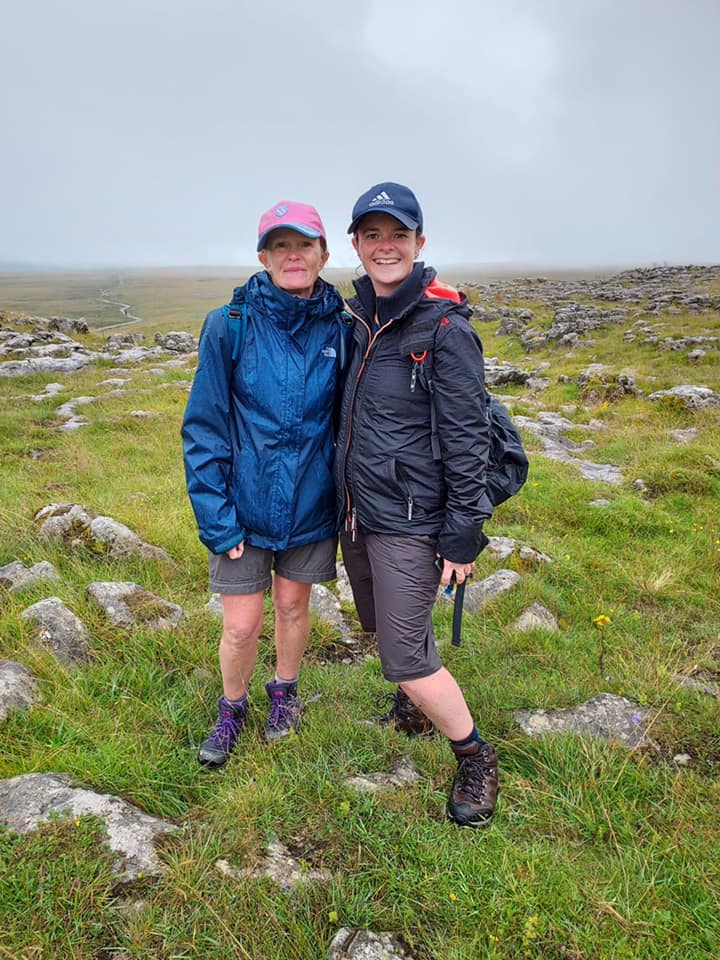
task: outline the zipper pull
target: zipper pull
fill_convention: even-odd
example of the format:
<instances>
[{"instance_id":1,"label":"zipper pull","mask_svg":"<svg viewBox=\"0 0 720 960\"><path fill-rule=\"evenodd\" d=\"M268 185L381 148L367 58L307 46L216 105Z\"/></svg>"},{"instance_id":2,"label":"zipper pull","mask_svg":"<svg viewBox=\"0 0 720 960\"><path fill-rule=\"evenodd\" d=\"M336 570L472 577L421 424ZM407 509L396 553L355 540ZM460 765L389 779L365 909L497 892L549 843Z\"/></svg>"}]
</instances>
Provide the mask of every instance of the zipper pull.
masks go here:
<instances>
[{"instance_id":1,"label":"zipper pull","mask_svg":"<svg viewBox=\"0 0 720 960\"><path fill-rule=\"evenodd\" d=\"M350 531L351 535L351 541L354 542L357 540L357 514L356 509L357 508L353 507L351 513Z\"/></svg>"},{"instance_id":2,"label":"zipper pull","mask_svg":"<svg viewBox=\"0 0 720 960\"><path fill-rule=\"evenodd\" d=\"M417 380L418 370L418 363L414 362L412 369L410 383L410 391L414 392Z\"/></svg>"},{"instance_id":3,"label":"zipper pull","mask_svg":"<svg viewBox=\"0 0 720 960\"><path fill-rule=\"evenodd\" d=\"M412 496L408 496L408 510L407 517L408 521L412 521L414 501Z\"/></svg>"}]
</instances>

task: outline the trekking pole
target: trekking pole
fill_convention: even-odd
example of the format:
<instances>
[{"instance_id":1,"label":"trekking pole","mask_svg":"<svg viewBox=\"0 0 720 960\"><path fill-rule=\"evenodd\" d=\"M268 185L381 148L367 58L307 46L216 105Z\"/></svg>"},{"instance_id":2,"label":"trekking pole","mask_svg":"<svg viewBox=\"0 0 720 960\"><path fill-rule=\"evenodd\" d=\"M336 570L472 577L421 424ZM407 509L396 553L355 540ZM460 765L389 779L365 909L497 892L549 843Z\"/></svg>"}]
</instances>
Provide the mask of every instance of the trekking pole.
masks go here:
<instances>
[{"instance_id":1,"label":"trekking pole","mask_svg":"<svg viewBox=\"0 0 720 960\"><path fill-rule=\"evenodd\" d=\"M455 591L452 632L452 645L456 647L460 645L463 608L466 583L464 580L462 583L457 585Z\"/></svg>"}]
</instances>

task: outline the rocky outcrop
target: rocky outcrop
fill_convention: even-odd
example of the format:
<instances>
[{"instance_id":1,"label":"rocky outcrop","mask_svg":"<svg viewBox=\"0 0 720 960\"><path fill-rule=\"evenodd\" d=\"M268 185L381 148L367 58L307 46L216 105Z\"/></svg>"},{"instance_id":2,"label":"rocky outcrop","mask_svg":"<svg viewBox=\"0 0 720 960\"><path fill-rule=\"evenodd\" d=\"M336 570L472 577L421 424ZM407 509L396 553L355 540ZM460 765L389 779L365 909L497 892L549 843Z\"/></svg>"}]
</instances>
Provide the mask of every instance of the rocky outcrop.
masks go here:
<instances>
[{"instance_id":1,"label":"rocky outcrop","mask_svg":"<svg viewBox=\"0 0 720 960\"><path fill-rule=\"evenodd\" d=\"M132 582L93 582L87 586L87 593L115 625L123 627L137 626L150 630L173 629L185 615L183 609L178 605L165 600L151 593Z\"/></svg>"},{"instance_id":2,"label":"rocky outcrop","mask_svg":"<svg viewBox=\"0 0 720 960\"><path fill-rule=\"evenodd\" d=\"M83 622L56 596L38 602L22 612L22 618L34 628L36 638L43 646L47 647L60 662L71 668L86 664L90 660L89 652L90 634Z\"/></svg>"},{"instance_id":3,"label":"rocky outcrop","mask_svg":"<svg viewBox=\"0 0 720 960\"><path fill-rule=\"evenodd\" d=\"M80 504L70 503L53 503L36 512L34 519L39 535L43 538L62 541L74 550L84 548L98 554L105 554L113 558L125 558L133 556L154 560L170 561L168 554L160 548L147 543L125 525L109 517L96 514Z\"/></svg>"},{"instance_id":4,"label":"rocky outcrop","mask_svg":"<svg viewBox=\"0 0 720 960\"><path fill-rule=\"evenodd\" d=\"M554 710L518 711L514 714L516 720L527 736L536 737L557 733L567 733L612 740L629 747L634 747L648 743L645 735L651 714L647 709L623 697L607 693L602 693L585 702L574 707Z\"/></svg>"},{"instance_id":5,"label":"rocky outcrop","mask_svg":"<svg viewBox=\"0 0 720 960\"><path fill-rule=\"evenodd\" d=\"M13 561L0 568L0 604L2 600L2 591L4 590L13 595L41 583L59 582L61 578L51 563L45 561L41 561L28 568L20 561Z\"/></svg>"},{"instance_id":6,"label":"rocky outcrop","mask_svg":"<svg viewBox=\"0 0 720 960\"><path fill-rule=\"evenodd\" d=\"M156 837L177 829L173 824L151 816L123 799L80 786L73 785L69 777L54 773L32 773L0 781L0 822L16 833L28 833L55 816L78 816L93 815L102 819L106 825L109 845L119 855L116 872L123 881L161 872L161 865L153 846Z\"/></svg>"},{"instance_id":7,"label":"rocky outcrop","mask_svg":"<svg viewBox=\"0 0 720 960\"><path fill-rule=\"evenodd\" d=\"M4 721L12 710L27 708L39 700L37 681L29 669L22 664L7 660L0 660L0 722Z\"/></svg>"}]
</instances>

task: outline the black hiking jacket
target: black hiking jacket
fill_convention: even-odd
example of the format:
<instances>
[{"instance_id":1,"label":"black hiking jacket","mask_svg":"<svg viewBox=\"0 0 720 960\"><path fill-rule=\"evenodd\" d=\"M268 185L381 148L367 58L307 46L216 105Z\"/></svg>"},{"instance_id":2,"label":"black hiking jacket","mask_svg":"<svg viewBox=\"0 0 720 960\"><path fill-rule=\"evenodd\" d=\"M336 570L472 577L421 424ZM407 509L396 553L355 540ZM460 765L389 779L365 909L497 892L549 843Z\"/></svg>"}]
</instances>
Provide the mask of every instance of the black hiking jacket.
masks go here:
<instances>
[{"instance_id":1,"label":"black hiking jacket","mask_svg":"<svg viewBox=\"0 0 720 960\"><path fill-rule=\"evenodd\" d=\"M367 275L354 283L358 295L347 304L354 317L353 348L343 396L335 468L340 523L350 533L356 528L372 533L436 537L438 555L456 563L472 562L487 542L481 527L493 511L484 484L489 450L489 430L486 409L482 344L468 320L470 313L465 296L435 280L436 271L419 263L391 297L376 297ZM439 458L433 456L430 380L432 384Z\"/></svg>"}]
</instances>

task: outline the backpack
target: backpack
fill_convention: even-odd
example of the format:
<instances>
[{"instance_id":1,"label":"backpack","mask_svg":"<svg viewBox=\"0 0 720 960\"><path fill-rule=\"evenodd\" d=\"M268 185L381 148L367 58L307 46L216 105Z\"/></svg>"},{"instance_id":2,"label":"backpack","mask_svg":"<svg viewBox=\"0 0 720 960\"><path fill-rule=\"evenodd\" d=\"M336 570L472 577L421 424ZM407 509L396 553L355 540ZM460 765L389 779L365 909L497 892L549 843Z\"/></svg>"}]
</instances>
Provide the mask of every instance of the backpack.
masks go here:
<instances>
[{"instance_id":1,"label":"backpack","mask_svg":"<svg viewBox=\"0 0 720 960\"><path fill-rule=\"evenodd\" d=\"M517 493L526 481L530 465L519 434L507 409L501 401L487 392L485 396L490 436L490 446L486 477L486 486L489 499L494 507L502 503ZM413 361L410 389L414 391L418 378L430 394L431 444L434 461L442 459L438 434L431 361L434 350L437 331L444 318L430 323L414 324L401 339L400 350L403 355L409 354Z\"/></svg>"}]
</instances>

